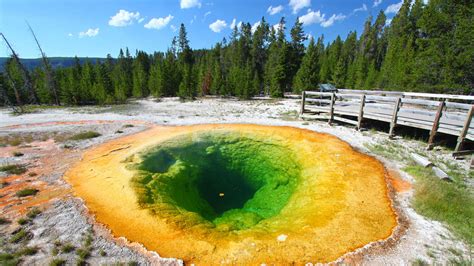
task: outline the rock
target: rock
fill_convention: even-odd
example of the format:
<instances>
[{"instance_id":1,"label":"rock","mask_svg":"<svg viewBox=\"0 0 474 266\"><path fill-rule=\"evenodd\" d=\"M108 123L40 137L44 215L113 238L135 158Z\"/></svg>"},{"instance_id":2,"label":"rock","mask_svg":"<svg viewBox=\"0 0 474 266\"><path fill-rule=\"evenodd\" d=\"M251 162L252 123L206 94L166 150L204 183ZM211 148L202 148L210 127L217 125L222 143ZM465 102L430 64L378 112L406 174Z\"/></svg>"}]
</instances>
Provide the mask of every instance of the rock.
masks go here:
<instances>
[{"instance_id":1,"label":"rock","mask_svg":"<svg viewBox=\"0 0 474 266\"><path fill-rule=\"evenodd\" d=\"M277 241L282 242L286 241L286 240L288 236L284 234L282 234L277 237Z\"/></svg>"}]
</instances>

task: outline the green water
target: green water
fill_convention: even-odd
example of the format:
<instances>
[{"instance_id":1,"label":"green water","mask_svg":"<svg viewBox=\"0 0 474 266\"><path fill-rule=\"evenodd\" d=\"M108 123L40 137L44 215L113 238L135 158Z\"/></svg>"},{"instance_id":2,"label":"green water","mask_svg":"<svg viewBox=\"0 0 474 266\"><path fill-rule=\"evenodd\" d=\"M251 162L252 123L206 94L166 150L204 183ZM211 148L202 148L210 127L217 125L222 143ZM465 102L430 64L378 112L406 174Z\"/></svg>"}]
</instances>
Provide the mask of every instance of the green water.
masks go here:
<instances>
[{"instance_id":1,"label":"green water","mask_svg":"<svg viewBox=\"0 0 474 266\"><path fill-rule=\"evenodd\" d=\"M300 170L291 151L284 146L241 133L232 132L205 133L182 136L165 142L160 145L141 154L142 163L133 166L137 173L132 182L139 196L140 205L162 216L167 216L180 224L186 225L204 223L229 230L238 230L250 228L259 222L270 217L277 215L286 204L291 196L298 182Z\"/></svg>"}]
</instances>

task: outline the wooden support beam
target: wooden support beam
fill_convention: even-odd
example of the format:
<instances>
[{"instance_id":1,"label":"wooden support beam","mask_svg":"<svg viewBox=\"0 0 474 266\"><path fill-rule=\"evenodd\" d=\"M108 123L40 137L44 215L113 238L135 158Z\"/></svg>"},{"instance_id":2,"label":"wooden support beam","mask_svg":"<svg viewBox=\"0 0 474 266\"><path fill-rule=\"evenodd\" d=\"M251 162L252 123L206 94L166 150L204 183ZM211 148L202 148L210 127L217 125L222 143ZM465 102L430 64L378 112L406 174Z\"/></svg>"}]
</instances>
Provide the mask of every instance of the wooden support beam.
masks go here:
<instances>
[{"instance_id":1,"label":"wooden support beam","mask_svg":"<svg viewBox=\"0 0 474 266\"><path fill-rule=\"evenodd\" d=\"M397 123L399 108L400 110L401 98L397 98L397 99L394 106L392 117L391 124L390 124L389 137L392 138L394 137L394 129Z\"/></svg>"},{"instance_id":2,"label":"wooden support beam","mask_svg":"<svg viewBox=\"0 0 474 266\"><path fill-rule=\"evenodd\" d=\"M332 123L334 119L333 120L334 116L334 106L336 98L335 93L332 93L331 98L330 108L329 119L328 123L330 124Z\"/></svg>"},{"instance_id":3,"label":"wooden support beam","mask_svg":"<svg viewBox=\"0 0 474 266\"><path fill-rule=\"evenodd\" d=\"M305 100L306 96L305 91L302 92L302 96L301 100L302 98L301 107L300 114L303 114L305 109L305 102L306 98Z\"/></svg>"},{"instance_id":4,"label":"wooden support beam","mask_svg":"<svg viewBox=\"0 0 474 266\"><path fill-rule=\"evenodd\" d=\"M438 107L437 112L434 119L432 128L430 132L429 140L428 141L428 145L427 149L429 150L433 149L434 145L434 140L438 130L439 126L440 119L442 115L443 110L445 105L445 101L444 100L440 102Z\"/></svg>"},{"instance_id":5,"label":"wooden support beam","mask_svg":"<svg viewBox=\"0 0 474 266\"><path fill-rule=\"evenodd\" d=\"M462 157L474 154L474 150L464 150L462 151L455 152L451 155L455 158Z\"/></svg>"},{"instance_id":6,"label":"wooden support beam","mask_svg":"<svg viewBox=\"0 0 474 266\"><path fill-rule=\"evenodd\" d=\"M360 105L358 117L357 126L357 130L360 130L361 128L364 112L365 101L366 97L365 94L362 94L360 98Z\"/></svg>"},{"instance_id":7,"label":"wooden support beam","mask_svg":"<svg viewBox=\"0 0 474 266\"><path fill-rule=\"evenodd\" d=\"M461 150L465 140L465 138L468 132L470 124L471 124L472 118L474 111L474 105L472 105L467 115L463 128L460 133L455 150L455 152L459 152Z\"/></svg>"}]
</instances>

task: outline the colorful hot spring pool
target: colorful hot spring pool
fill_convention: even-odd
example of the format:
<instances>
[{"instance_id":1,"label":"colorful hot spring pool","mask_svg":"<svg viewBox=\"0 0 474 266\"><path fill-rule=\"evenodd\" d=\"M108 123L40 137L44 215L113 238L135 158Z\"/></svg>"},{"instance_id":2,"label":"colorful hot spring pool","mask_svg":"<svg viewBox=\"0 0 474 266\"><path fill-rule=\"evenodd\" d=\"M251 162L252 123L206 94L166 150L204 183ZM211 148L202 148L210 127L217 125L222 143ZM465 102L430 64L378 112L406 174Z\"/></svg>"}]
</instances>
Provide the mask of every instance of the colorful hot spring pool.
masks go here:
<instances>
[{"instance_id":1,"label":"colorful hot spring pool","mask_svg":"<svg viewBox=\"0 0 474 266\"><path fill-rule=\"evenodd\" d=\"M329 262L369 243L389 237L397 224L386 182L387 173L381 163L373 158L355 151L346 143L330 135L289 127L225 124L170 127L156 127L147 131L108 142L85 153L82 161L67 172L66 178L73 186L76 194L83 199L97 221L107 226L115 236L122 236L131 241L140 243L164 257L180 258L185 262L204 265L217 264L248 264L275 263L279 264Z\"/></svg>"}]
</instances>

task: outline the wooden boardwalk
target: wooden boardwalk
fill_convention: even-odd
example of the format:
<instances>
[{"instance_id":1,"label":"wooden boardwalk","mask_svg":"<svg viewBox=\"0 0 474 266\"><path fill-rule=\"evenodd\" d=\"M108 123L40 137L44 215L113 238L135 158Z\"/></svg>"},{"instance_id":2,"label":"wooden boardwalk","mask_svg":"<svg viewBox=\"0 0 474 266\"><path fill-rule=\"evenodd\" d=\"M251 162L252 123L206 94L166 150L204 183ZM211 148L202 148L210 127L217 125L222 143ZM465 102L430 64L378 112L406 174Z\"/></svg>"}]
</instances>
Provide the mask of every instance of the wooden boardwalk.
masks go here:
<instances>
[{"instance_id":1,"label":"wooden boardwalk","mask_svg":"<svg viewBox=\"0 0 474 266\"><path fill-rule=\"evenodd\" d=\"M474 122L472 118L474 113L474 96L419 93L405 92L348 90L339 89L337 93L303 91L302 96L300 116L304 119L326 119L329 123L336 121L355 125L357 129L361 128L363 122L369 119L385 122L390 124L389 136L394 137L396 125L401 125L430 131L430 136L428 142L428 149L433 148L435 137L438 132L458 137L455 153L460 153L466 140L474 141Z\"/></svg>"}]
</instances>

